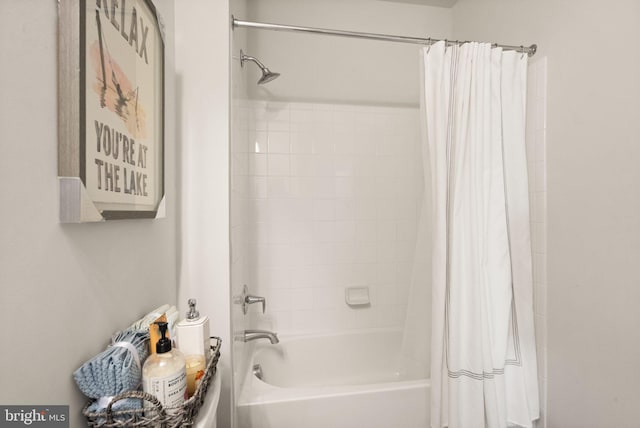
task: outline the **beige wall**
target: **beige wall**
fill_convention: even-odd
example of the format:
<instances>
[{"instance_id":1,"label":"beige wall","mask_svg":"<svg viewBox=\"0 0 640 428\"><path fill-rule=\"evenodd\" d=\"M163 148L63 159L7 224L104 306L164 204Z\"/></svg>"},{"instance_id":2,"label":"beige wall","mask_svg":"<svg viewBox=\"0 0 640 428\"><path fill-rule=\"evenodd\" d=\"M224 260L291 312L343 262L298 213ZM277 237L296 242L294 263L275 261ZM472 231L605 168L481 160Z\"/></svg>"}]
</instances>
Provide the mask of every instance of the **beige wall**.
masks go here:
<instances>
[{"instance_id":1,"label":"beige wall","mask_svg":"<svg viewBox=\"0 0 640 428\"><path fill-rule=\"evenodd\" d=\"M282 74L280 78L264 86L250 86L250 96L255 99L344 103L419 105L418 88L419 66L418 45L404 44L308 34L296 34L252 29L248 36L247 54L257 56L267 67ZM451 33L451 9L396 2L364 0L248 0L248 17L236 16L242 19L293 25L421 37L449 37ZM249 63L250 71L256 82L259 76L258 68Z\"/></svg>"},{"instance_id":2,"label":"beige wall","mask_svg":"<svg viewBox=\"0 0 640 428\"><path fill-rule=\"evenodd\" d=\"M548 138L547 142L548 236L548 426L552 428L591 427L631 427L639 425L636 410L640 404L640 372L637 365L640 360L640 312L637 307L640 297L640 215L640 167L640 120L640 55L632 42L640 39L640 3L633 0L606 2L592 0L572 1L542 0L460 0L454 9L454 37L517 44L539 43L539 55L548 56Z\"/></svg>"},{"instance_id":3,"label":"beige wall","mask_svg":"<svg viewBox=\"0 0 640 428\"><path fill-rule=\"evenodd\" d=\"M72 379L72 372L89 358L102 351L115 331L125 328L143 314L166 302L175 302L177 278L176 258L178 210L176 184L177 172L174 115L175 88L172 80L168 77L166 88L166 176L167 218L160 220L115 221L99 224L59 224L58 217L57 147L57 2L53 0L5 0L0 3L0 51L3 59L0 71L0 193L2 204L0 211L0 316L2 352L0 356L0 404L70 404L71 427L87 426L80 412L85 400ZM174 64L173 27L173 1L157 0L156 4L165 21L167 33L167 76L172 76Z\"/></svg>"}]
</instances>

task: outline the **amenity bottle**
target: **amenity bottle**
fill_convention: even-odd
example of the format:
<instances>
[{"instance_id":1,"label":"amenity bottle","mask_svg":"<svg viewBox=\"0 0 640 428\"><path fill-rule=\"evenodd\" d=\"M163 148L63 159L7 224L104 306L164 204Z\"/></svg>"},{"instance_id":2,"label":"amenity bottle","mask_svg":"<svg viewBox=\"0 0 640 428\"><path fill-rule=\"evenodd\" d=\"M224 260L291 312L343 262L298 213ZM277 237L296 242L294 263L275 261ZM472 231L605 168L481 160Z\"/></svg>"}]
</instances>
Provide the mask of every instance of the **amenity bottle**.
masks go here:
<instances>
[{"instance_id":1,"label":"amenity bottle","mask_svg":"<svg viewBox=\"0 0 640 428\"><path fill-rule=\"evenodd\" d=\"M176 349L172 349L171 341L166 337L167 327L167 322L157 322L161 334L161 338L156 345L156 353L148 357L143 366L143 390L155 396L162 404L164 408L173 408L180 407L187 398L186 379L186 362L182 353ZM150 405L145 402L145 405Z\"/></svg>"}]
</instances>

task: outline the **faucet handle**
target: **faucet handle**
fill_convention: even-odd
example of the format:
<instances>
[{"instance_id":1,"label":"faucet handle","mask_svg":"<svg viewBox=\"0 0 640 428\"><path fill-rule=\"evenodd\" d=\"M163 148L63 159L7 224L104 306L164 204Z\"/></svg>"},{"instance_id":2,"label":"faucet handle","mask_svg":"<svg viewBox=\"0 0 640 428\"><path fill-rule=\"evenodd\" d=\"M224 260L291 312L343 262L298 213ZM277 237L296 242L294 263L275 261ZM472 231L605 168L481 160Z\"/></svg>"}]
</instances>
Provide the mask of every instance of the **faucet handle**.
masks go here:
<instances>
[{"instance_id":1,"label":"faucet handle","mask_svg":"<svg viewBox=\"0 0 640 428\"><path fill-rule=\"evenodd\" d=\"M250 295L246 295L244 301L246 306L247 305L257 303L262 303L262 311L264 315L266 308L266 301L265 297Z\"/></svg>"},{"instance_id":2,"label":"faucet handle","mask_svg":"<svg viewBox=\"0 0 640 428\"><path fill-rule=\"evenodd\" d=\"M235 302L242 305L242 309L245 316L248 312L248 305L256 303L262 303L262 312L265 313L266 307L266 300L264 297L252 295L248 294L248 288L246 284L243 287L242 296L238 296L234 298Z\"/></svg>"}]
</instances>

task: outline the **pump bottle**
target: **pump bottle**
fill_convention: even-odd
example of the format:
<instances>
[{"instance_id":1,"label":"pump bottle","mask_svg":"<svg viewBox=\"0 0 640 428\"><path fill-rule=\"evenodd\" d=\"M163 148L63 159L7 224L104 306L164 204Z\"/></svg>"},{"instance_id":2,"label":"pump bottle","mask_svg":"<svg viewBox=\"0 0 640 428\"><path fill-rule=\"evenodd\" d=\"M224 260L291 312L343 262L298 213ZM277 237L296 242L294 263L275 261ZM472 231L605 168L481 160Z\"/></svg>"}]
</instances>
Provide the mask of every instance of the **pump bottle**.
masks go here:
<instances>
[{"instance_id":1,"label":"pump bottle","mask_svg":"<svg viewBox=\"0 0 640 428\"><path fill-rule=\"evenodd\" d=\"M180 407L187 398L186 383L186 364L185 359L182 353L176 349L172 349L171 341L166 336L168 323L164 322L156 322L160 330L161 338L156 345L156 353L149 356L145 362L143 368L143 390L155 396L162 404L166 408L171 408Z\"/></svg>"}]
</instances>

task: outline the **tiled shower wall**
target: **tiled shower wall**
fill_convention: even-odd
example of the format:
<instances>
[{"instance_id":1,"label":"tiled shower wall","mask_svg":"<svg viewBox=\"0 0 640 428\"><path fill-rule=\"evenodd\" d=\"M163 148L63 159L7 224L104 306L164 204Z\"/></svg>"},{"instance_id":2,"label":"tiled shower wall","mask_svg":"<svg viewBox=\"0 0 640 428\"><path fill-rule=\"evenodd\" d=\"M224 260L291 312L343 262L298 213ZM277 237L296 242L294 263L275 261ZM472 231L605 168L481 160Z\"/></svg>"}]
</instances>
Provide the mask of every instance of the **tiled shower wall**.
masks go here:
<instances>
[{"instance_id":1,"label":"tiled shower wall","mask_svg":"<svg viewBox=\"0 0 640 428\"><path fill-rule=\"evenodd\" d=\"M527 111L527 122L526 141L529 179L530 213L534 279L534 301L535 323L541 410L541 417L537 424L538 428L546 428L547 350L547 257L546 232L547 228L546 203L547 198L546 161L546 150L547 128L546 119L547 97L547 63L546 58L537 58L531 61L528 70Z\"/></svg>"},{"instance_id":2,"label":"tiled shower wall","mask_svg":"<svg viewBox=\"0 0 640 428\"><path fill-rule=\"evenodd\" d=\"M235 149L234 160L237 173L246 170L248 189L247 243L249 276L247 284L251 293L267 297L266 314L256 304L250 308L249 323L253 328L265 328L284 333L309 333L380 327L403 327L417 235L417 218L423 186L420 151L418 109L325 104L248 102L244 108L249 120L239 132L246 137L247 147ZM349 287L368 287L371 304L363 307L351 307L345 303L345 290Z\"/></svg>"}]
</instances>

